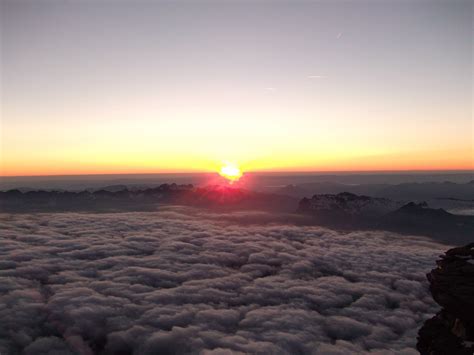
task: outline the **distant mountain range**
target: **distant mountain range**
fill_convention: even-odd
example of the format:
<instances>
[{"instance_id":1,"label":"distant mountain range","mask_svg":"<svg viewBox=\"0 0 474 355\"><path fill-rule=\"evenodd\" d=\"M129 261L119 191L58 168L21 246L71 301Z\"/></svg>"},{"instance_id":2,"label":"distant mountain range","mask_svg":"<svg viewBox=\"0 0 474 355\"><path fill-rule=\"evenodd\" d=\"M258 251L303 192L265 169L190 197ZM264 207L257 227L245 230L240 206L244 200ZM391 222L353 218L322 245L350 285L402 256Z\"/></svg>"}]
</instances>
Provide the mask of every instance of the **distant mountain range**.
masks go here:
<instances>
[{"instance_id":1,"label":"distant mountain range","mask_svg":"<svg viewBox=\"0 0 474 355\"><path fill-rule=\"evenodd\" d=\"M394 185L390 184L346 184L330 182L302 183L304 184L290 185L271 191L274 193L298 197L311 196L315 194L336 194L342 192L347 192L374 197L379 197L392 199L400 201L421 201L440 198L450 198L474 200L474 180L467 183L441 182L403 183Z\"/></svg>"},{"instance_id":2,"label":"distant mountain range","mask_svg":"<svg viewBox=\"0 0 474 355\"><path fill-rule=\"evenodd\" d=\"M454 183L463 184L474 179L474 170L467 171L383 172L340 172L336 173L314 172L264 172L260 173L250 172L244 174L243 179L245 187L251 190L273 193L285 186L292 184L298 186L322 183L334 183L339 186L336 191L310 191L297 197L310 196L316 193L337 193L345 191L373 196L369 191L354 191L338 188L346 186L373 185L390 186L405 183L425 183L450 181ZM196 186L204 186L218 184L219 175L215 173L199 173L169 174L163 173L161 174L123 174L101 175L41 176L4 176L0 177L0 190L20 189L35 190L64 190L77 192L91 188L96 189L111 185L122 185L130 189L139 189L154 188L166 183L173 182L179 184L192 184Z\"/></svg>"},{"instance_id":3,"label":"distant mountain range","mask_svg":"<svg viewBox=\"0 0 474 355\"><path fill-rule=\"evenodd\" d=\"M218 185L197 188L192 185L163 184L158 187L139 190L130 190L123 186L117 185L98 190L86 190L79 192L55 191L28 191L12 190L0 192L0 212L15 213L71 211L104 212L135 211L153 211L163 205L180 205L205 208L221 211L254 210L282 213L293 213L295 223L315 224L343 230L387 230L407 234L425 235L450 244L459 244L474 241L474 216L454 215L443 209L430 208L427 204L414 202L404 203L392 199L359 195L347 192L336 194L316 194L309 198L300 199L294 196L257 192L244 189Z\"/></svg>"},{"instance_id":4,"label":"distant mountain range","mask_svg":"<svg viewBox=\"0 0 474 355\"><path fill-rule=\"evenodd\" d=\"M17 189L0 192L0 211L7 212L44 212L67 211L99 211L103 212L124 211L137 211L156 210L160 204L174 204L223 210L252 209L285 212L294 210L298 200L294 197L280 195L255 192L243 189L217 185L202 187L195 187L191 184L181 185L174 184L163 184L158 187L139 190L130 190L123 186L117 185L97 190L85 190L80 192L60 191L27 191L23 192Z\"/></svg>"},{"instance_id":5,"label":"distant mountain range","mask_svg":"<svg viewBox=\"0 0 474 355\"><path fill-rule=\"evenodd\" d=\"M383 198L373 198L365 195L360 196L347 192L336 194L316 194L311 199L305 198L302 199L299 204L299 210L305 212L317 212L318 214L325 213L329 215L343 216L346 217L352 216L359 217L363 216L370 217L375 217L383 215L389 212L393 211L402 206L402 204L398 202Z\"/></svg>"},{"instance_id":6,"label":"distant mountain range","mask_svg":"<svg viewBox=\"0 0 474 355\"><path fill-rule=\"evenodd\" d=\"M405 234L425 235L449 244L460 244L474 241L474 216L464 216L452 214L443 209L430 208L426 202L417 203L411 202L404 204L389 199L360 196L346 192L335 195L315 195L310 199L305 197L300 201L298 211L304 214L312 216L318 224L335 228L351 230L356 229L376 229L392 231Z\"/></svg>"}]
</instances>

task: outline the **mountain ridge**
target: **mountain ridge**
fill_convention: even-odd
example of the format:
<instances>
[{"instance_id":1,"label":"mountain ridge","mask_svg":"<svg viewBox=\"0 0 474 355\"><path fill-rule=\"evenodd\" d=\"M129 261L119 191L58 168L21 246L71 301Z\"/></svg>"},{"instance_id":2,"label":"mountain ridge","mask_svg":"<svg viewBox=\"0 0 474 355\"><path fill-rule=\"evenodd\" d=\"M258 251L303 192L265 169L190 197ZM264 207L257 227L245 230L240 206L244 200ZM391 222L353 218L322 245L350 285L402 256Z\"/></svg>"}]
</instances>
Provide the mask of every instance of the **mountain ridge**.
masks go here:
<instances>
[{"instance_id":1,"label":"mountain ridge","mask_svg":"<svg viewBox=\"0 0 474 355\"><path fill-rule=\"evenodd\" d=\"M319 225L344 230L385 230L403 234L423 235L448 244L459 244L471 241L474 234L474 216L452 214L441 208L431 208L424 202L413 202L405 203L385 198L373 197L344 192L337 194L317 194L310 198L299 199L294 197L247 190L242 188L222 185L211 185L204 187L196 187L191 184L178 185L173 183L142 190L130 190L116 185L110 189L100 189L95 191L85 190L79 192L57 191L29 191L11 190L0 192L0 212L13 213L62 212L114 212L137 211L154 211L165 205L178 205L224 211L258 210L277 214L273 221L278 222L278 214L284 213L293 215L295 223Z\"/></svg>"}]
</instances>

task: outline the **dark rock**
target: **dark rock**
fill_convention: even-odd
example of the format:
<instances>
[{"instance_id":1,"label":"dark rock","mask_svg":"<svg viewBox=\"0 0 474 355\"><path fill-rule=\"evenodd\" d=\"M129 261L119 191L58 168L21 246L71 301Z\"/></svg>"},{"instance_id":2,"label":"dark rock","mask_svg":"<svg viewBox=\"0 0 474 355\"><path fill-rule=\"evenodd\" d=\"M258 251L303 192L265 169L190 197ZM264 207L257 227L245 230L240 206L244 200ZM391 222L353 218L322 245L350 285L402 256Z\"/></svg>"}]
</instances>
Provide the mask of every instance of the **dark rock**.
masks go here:
<instances>
[{"instance_id":1,"label":"dark rock","mask_svg":"<svg viewBox=\"0 0 474 355\"><path fill-rule=\"evenodd\" d=\"M440 311L437 315L425 322L419 333L417 347L418 351L422 354L441 355L453 354L466 355L471 355L473 350L465 346L463 340L452 332L452 328L455 328L452 318L444 311Z\"/></svg>"},{"instance_id":2,"label":"dark rock","mask_svg":"<svg viewBox=\"0 0 474 355\"><path fill-rule=\"evenodd\" d=\"M468 320L474 323L474 242L463 247L451 249L437 261L438 268L432 270L427 276L430 283L430 290L436 302L458 318Z\"/></svg>"},{"instance_id":3,"label":"dark rock","mask_svg":"<svg viewBox=\"0 0 474 355\"><path fill-rule=\"evenodd\" d=\"M430 286L430 291L434 299L443 309L434 317L426 321L419 332L417 348L421 354L474 354L474 242L466 246L450 249L437 262L438 267L432 270L427 276Z\"/></svg>"}]
</instances>

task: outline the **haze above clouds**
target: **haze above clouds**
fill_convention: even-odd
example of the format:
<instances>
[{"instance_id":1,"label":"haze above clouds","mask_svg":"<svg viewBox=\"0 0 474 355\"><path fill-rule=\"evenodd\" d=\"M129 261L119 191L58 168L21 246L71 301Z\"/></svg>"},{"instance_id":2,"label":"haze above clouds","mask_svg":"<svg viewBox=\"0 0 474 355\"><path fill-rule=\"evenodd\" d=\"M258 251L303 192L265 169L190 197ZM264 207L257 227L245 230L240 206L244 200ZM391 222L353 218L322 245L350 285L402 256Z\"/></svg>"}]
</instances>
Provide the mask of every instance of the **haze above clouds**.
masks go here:
<instances>
[{"instance_id":1,"label":"haze above clouds","mask_svg":"<svg viewBox=\"0 0 474 355\"><path fill-rule=\"evenodd\" d=\"M415 353L416 334L421 323L438 309L428 292L425 273L435 266L434 260L447 247L422 238L402 236L385 232L360 232L343 234L323 228L282 224L251 223L268 218L265 213L249 213L216 214L185 208L171 207L154 213L1 215L0 223L0 353L15 354L23 350L25 354L112 353L156 354L196 352L222 354L233 352L260 353L342 353L352 352Z\"/></svg>"}]
</instances>

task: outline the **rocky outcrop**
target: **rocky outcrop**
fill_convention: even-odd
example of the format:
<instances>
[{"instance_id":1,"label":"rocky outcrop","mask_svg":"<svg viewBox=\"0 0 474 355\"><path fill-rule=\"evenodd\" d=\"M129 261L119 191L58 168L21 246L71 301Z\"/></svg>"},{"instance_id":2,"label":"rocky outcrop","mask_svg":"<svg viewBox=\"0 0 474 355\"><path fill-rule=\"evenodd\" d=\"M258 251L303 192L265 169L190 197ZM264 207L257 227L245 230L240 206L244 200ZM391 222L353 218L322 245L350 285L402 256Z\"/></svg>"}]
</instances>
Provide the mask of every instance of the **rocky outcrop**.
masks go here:
<instances>
[{"instance_id":1,"label":"rocky outcrop","mask_svg":"<svg viewBox=\"0 0 474 355\"><path fill-rule=\"evenodd\" d=\"M320 194L315 195L310 199L305 198L301 201L299 206L301 211L316 212L322 212L329 211L335 213L362 216L380 216L397 209L401 204L391 200L383 198L375 198L361 195L357 195L347 192L336 194Z\"/></svg>"},{"instance_id":2,"label":"rocky outcrop","mask_svg":"<svg viewBox=\"0 0 474 355\"><path fill-rule=\"evenodd\" d=\"M427 320L419 332L417 347L421 354L439 355L450 354L474 354L474 242L462 247L451 249L445 253L437 263L438 267L432 270L427 276L430 283L430 291L435 301L442 307L441 311L432 318Z\"/></svg>"}]
</instances>

